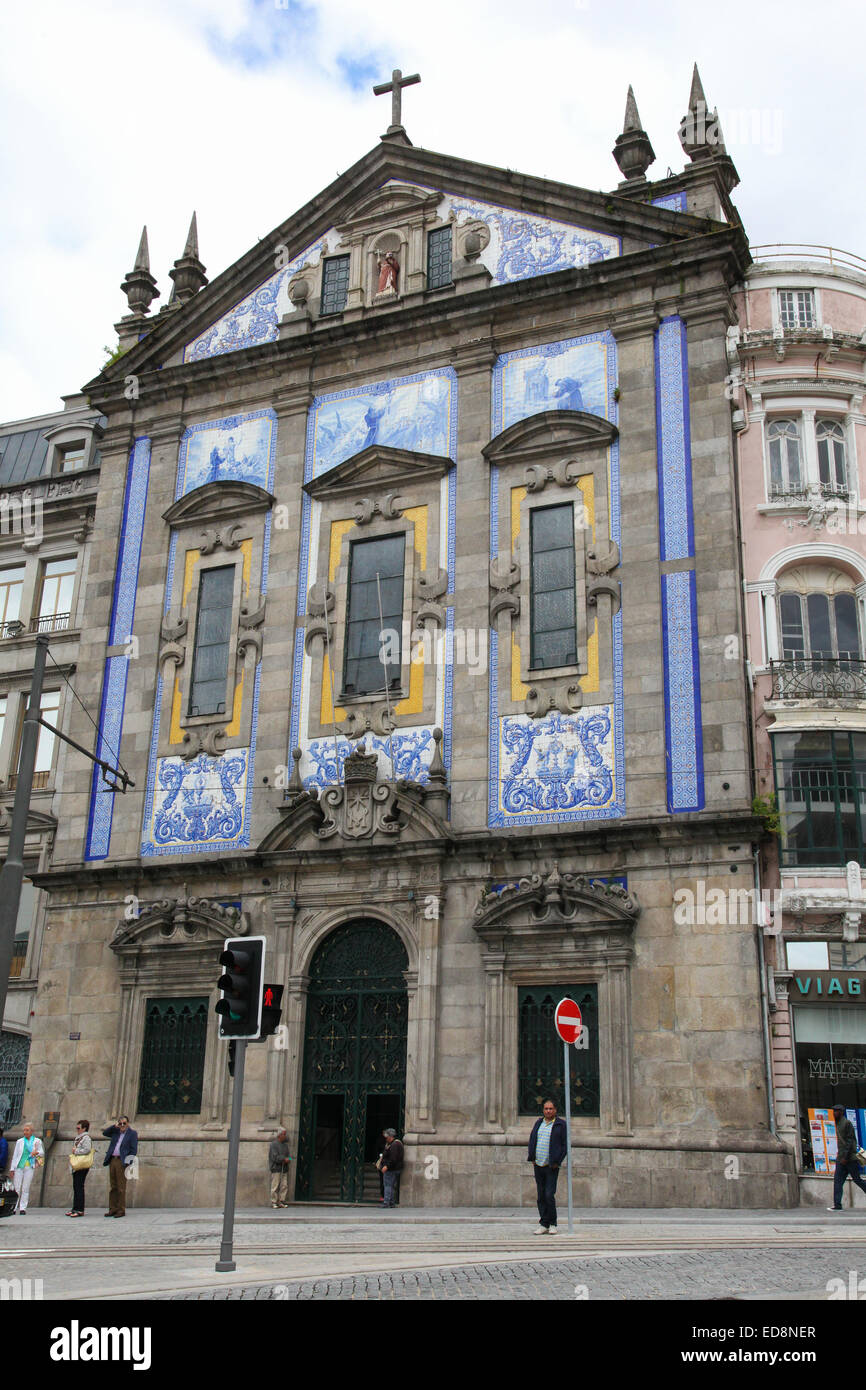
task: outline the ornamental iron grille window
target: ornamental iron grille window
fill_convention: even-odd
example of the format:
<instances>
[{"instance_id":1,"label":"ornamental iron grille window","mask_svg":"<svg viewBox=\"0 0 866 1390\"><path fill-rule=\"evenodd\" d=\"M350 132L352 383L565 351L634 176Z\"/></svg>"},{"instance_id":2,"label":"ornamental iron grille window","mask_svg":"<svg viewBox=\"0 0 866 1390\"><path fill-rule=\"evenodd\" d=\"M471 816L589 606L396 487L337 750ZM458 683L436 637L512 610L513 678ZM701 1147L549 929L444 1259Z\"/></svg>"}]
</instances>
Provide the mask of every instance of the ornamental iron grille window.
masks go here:
<instances>
[{"instance_id":1,"label":"ornamental iron grille window","mask_svg":"<svg viewBox=\"0 0 866 1390\"><path fill-rule=\"evenodd\" d=\"M545 1100L551 1098L561 1116L565 1111L563 1043L555 1029L554 1018L556 1007L563 998L571 998L580 1007L585 1035L579 1041L586 1046L571 1047L569 1055L571 1090L571 1114L581 1117L598 1117L600 1113L599 1046L598 1035L598 984L584 984L579 986L545 987L521 987L518 991L519 1034L518 1049L518 1110L520 1114L540 1114Z\"/></svg>"},{"instance_id":2,"label":"ornamental iron grille window","mask_svg":"<svg viewBox=\"0 0 866 1390\"><path fill-rule=\"evenodd\" d=\"M306 1018L296 1195L299 1199L378 1200L380 1193L375 1161L383 1147L382 1128L393 1127L401 1135L405 1099L408 1001L405 980L408 959L401 941L391 927L364 917L335 929L318 948L311 963Z\"/></svg>"},{"instance_id":3,"label":"ornamental iron grille window","mask_svg":"<svg viewBox=\"0 0 866 1390\"><path fill-rule=\"evenodd\" d=\"M147 999L138 1104L139 1113L199 1114L201 1110L208 1013L208 998Z\"/></svg>"},{"instance_id":4,"label":"ornamental iron grille window","mask_svg":"<svg viewBox=\"0 0 866 1390\"><path fill-rule=\"evenodd\" d=\"M781 326L788 331L815 327L814 293L810 290L779 290L779 314Z\"/></svg>"},{"instance_id":5,"label":"ornamental iron grille window","mask_svg":"<svg viewBox=\"0 0 866 1390\"><path fill-rule=\"evenodd\" d=\"M450 226L435 229L428 234L427 249L428 253L427 280L428 289L435 289L451 285L452 281L452 230Z\"/></svg>"},{"instance_id":6,"label":"ornamental iron grille window","mask_svg":"<svg viewBox=\"0 0 866 1390\"><path fill-rule=\"evenodd\" d=\"M226 710L226 684L228 669L234 587L235 565L206 569L201 575L200 581L188 716L224 714Z\"/></svg>"},{"instance_id":7,"label":"ornamental iron grille window","mask_svg":"<svg viewBox=\"0 0 866 1390\"><path fill-rule=\"evenodd\" d=\"M846 592L832 596L822 592L804 594L784 591L779 598L782 661L771 662L773 697L781 699L866 699L866 664L863 660L855 594Z\"/></svg>"},{"instance_id":8,"label":"ornamental iron grille window","mask_svg":"<svg viewBox=\"0 0 866 1390\"><path fill-rule=\"evenodd\" d=\"M330 257L324 261L323 269L320 314L325 315L340 313L345 309L347 300L349 279L350 255Z\"/></svg>"},{"instance_id":9,"label":"ornamental iron grille window","mask_svg":"<svg viewBox=\"0 0 866 1390\"><path fill-rule=\"evenodd\" d=\"M363 695L386 691L386 680L390 689L399 688L401 683L401 642L403 615L405 536L401 535L351 543L349 564L349 589L344 668L344 695Z\"/></svg>"},{"instance_id":10,"label":"ornamental iron grille window","mask_svg":"<svg viewBox=\"0 0 866 1390\"><path fill-rule=\"evenodd\" d=\"M533 509L531 513L531 593L530 606L531 656L530 667L534 670L573 666L577 661L575 586L574 524L573 503Z\"/></svg>"},{"instance_id":11,"label":"ornamental iron grille window","mask_svg":"<svg viewBox=\"0 0 866 1390\"><path fill-rule=\"evenodd\" d=\"M866 864L866 734L847 732L828 732L813 729L773 736L776 791L782 822L781 862L783 866L843 866L851 859Z\"/></svg>"},{"instance_id":12,"label":"ornamental iron grille window","mask_svg":"<svg viewBox=\"0 0 866 1390\"><path fill-rule=\"evenodd\" d=\"M816 437L821 493L825 496L847 498L849 494L845 448L845 435L842 426L836 421L829 419L819 419L816 425Z\"/></svg>"},{"instance_id":13,"label":"ornamental iron grille window","mask_svg":"<svg viewBox=\"0 0 866 1390\"><path fill-rule=\"evenodd\" d=\"M0 1031L0 1128L8 1128L20 1121L26 1084L30 1043L30 1037Z\"/></svg>"},{"instance_id":14,"label":"ornamental iron grille window","mask_svg":"<svg viewBox=\"0 0 866 1390\"><path fill-rule=\"evenodd\" d=\"M807 491L802 469L801 456L800 431L796 421L789 419L778 419L770 422L767 433L770 469L770 500L797 499L806 497Z\"/></svg>"}]
</instances>

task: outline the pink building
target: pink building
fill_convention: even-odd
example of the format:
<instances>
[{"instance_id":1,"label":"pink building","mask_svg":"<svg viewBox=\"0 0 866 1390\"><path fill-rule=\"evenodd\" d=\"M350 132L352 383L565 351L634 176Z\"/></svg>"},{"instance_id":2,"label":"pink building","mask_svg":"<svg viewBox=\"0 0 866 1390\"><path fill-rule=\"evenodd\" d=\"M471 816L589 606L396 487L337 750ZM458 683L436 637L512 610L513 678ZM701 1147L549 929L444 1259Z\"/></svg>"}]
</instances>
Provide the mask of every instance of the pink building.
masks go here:
<instances>
[{"instance_id":1,"label":"pink building","mask_svg":"<svg viewBox=\"0 0 866 1390\"><path fill-rule=\"evenodd\" d=\"M802 1201L825 1203L835 1146L822 1114L838 1102L857 1113L861 1142L866 1138L866 899L861 878L866 836L866 520L866 261L829 247L752 247L754 262L737 296L739 327L729 330L730 391L736 439L745 589L747 668L753 692L757 792L772 828L774 810L779 812L779 833L762 853L760 871L766 915L759 948L765 953L768 1036L778 1137L794 1145L800 1166Z\"/></svg>"}]
</instances>

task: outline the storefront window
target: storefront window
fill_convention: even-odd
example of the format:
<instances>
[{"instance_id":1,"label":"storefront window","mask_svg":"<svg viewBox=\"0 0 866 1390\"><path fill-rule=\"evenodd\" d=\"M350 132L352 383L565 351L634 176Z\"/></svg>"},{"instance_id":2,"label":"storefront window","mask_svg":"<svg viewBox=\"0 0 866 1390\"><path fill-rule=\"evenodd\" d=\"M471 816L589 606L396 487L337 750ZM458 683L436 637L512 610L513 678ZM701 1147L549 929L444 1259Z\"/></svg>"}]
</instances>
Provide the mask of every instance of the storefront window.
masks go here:
<instances>
[{"instance_id":1,"label":"storefront window","mask_svg":"<svg viewBox=\"0 0 866 1390\"><path fill-rule=\"evenodd\" d=\"M853 1113L859 1138L866 1123L866 1012L855 1007L839 1007L827 1004L810 1004L793 1008L793 1018L804 1171L820 1173L831 1173L835 1155L835 1135L831 1108L838 1103Z\"/></svg>"}]
</instances>

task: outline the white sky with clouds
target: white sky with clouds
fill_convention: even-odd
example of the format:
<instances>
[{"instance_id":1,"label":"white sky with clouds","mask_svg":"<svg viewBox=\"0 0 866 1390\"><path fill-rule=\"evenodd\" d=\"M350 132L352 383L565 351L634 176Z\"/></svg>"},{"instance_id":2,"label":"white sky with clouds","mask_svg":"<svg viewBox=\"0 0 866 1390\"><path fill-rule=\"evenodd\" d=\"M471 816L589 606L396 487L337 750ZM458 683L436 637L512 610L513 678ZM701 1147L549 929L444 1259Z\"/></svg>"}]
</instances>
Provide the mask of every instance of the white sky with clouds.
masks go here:
<instances>
[{"instance_id":1,"label":"white sky with clouds","mask_svg":"<svg viewBox=\"0 0 866 1390\"><path fill-rule=\"evenodd\" d=\"M609 152L620 129L629 81L657 155L650 178L684 165L676 130L687 105L692 63L697 58L709 104L718 106L726 142L742 179L734 197L753 243L805 241L833 245L866 257L866 182L862 155L864 15L862 0L829 0L820 6L800 0L733 0L711 7L687 0L443 0L380 5L361 0L42 0L6 7L0 19L0 116L5 137L0 155L0 421L50 411L97 372L117 338L112 326L128 308L118 286L133 262L143 222L148 226L152 268L165 304L172 286L167 273L181 253L193 208L198 214L200 253L211 279L375 145L390 120L390 96L373 97L372 83L387 80L395 66L424 80L404 93L404 122L415 145L592 188L614 189L621 176Z\"/></svg>"}]
</instances>

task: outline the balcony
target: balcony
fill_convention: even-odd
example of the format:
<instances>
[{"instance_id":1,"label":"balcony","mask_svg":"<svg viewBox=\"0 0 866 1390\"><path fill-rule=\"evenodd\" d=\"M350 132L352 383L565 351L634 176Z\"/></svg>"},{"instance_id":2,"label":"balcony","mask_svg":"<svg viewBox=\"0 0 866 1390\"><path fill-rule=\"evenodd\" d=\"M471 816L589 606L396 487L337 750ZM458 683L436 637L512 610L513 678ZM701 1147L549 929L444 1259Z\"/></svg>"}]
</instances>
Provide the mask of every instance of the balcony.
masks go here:
<instances>
[{"instance_id":1,"label":"balcony","mask_svg":"<svg viewBox=\"0 0 866 1390\"><path fill-rule=\"evenodd\" d=\"M33 790L42 790L48 788L51 780L51 770L34 772L33 776L32 787ZM16 789L18 781L18 772L9 775L7 779L7 790L11 792Z\"/></svg>"},{"instance_id":2,"label":"balcony","mask_svg":"<svg viewBox=\"0 0 866 1390\"><path fill-rule=\"evenodd\" d=\"M772 700L849 700L866 701L866 660L850 658L798 658L771 662Z\"/></svg>"},{"instance_id":3,"label":"balcony","mask_svg":"<svg viewBox=\"0 0 866 1390\"><path fill-rule=\"evenodd\" d=\"M30 633L48 633L64 631L68 629L71 616L69 612L51 614L32 619L29 628Z\"/></svg>"}]
</instances>

